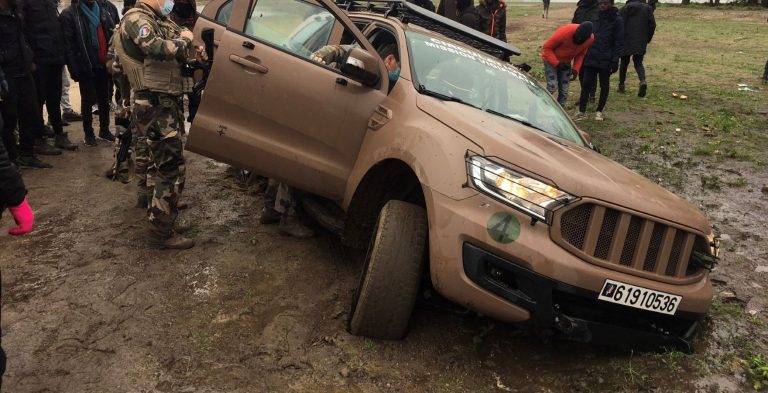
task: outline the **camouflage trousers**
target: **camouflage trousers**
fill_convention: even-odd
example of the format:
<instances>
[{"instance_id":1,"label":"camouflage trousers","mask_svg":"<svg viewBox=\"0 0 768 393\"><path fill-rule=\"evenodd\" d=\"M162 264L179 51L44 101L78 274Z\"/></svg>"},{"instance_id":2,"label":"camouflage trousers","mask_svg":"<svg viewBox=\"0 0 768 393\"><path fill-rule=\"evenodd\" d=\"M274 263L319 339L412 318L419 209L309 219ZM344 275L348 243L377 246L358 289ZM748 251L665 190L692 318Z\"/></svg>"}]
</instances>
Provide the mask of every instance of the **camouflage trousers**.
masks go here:
<instances>
[{"instance_id":1,"label":"camouflage trousers","mask_svg":"<svg viewBox=\"0 0 768 393\"><path fill-rule=\"evenodd\" d=\"M158 94L156 103L137 95L134 105L134 114L136 122L137 135L137 161L139 156L146 157L146 186L152 193L148 206L148 213L150 225L150 236L159 239L165 239L172 236L174 224L178 214L177 205L185 184L185 161L183 155L183 146L182 142L183 124L182 114L176 97Z\"/></svg>"}]
</instances>

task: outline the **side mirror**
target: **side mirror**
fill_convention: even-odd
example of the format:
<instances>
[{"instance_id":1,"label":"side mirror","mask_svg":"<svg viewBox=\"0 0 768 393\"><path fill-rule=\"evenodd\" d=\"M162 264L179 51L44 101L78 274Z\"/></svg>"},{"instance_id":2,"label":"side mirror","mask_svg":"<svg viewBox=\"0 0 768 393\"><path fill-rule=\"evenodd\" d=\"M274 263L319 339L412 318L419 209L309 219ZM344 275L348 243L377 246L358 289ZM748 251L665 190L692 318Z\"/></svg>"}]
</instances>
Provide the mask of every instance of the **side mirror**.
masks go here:
<instances>
[{"instance_id":1,"label":"side mirror","mask_svg":"<svg viewBox=\"0 0 768 393\"><path fill-rule=\"evenodd\" d=\"M343 74L367 86L372 87L376 85L379 81L379 58L360 48L353 48L348 53L347 59L342 59L340 70Z\"/></svg>"}]
</instances>

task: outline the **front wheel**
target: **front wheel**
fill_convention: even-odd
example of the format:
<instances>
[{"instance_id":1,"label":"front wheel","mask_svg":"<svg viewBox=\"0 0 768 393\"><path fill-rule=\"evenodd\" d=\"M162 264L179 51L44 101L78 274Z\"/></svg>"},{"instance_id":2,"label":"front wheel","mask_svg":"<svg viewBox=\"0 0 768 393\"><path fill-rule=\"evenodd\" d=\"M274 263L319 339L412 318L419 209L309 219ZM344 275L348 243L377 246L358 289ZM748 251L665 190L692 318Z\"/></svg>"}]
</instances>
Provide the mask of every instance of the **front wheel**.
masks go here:
<instances>
[{"instance_id":1,"label":"front wheel","mask_svg":"<svg viewBox=\"0 0 768 393\"><path fill-rule=\"evenodd\" d=\"M405 335L410 317L413 310L419 287L423 268L422 263L425 250L428 223L425 208L402 201L390 200L382 208L368 251L359 285L354 296L348 327L351 334L381 339L400 339Z\"/></svg>"}]
</instances>

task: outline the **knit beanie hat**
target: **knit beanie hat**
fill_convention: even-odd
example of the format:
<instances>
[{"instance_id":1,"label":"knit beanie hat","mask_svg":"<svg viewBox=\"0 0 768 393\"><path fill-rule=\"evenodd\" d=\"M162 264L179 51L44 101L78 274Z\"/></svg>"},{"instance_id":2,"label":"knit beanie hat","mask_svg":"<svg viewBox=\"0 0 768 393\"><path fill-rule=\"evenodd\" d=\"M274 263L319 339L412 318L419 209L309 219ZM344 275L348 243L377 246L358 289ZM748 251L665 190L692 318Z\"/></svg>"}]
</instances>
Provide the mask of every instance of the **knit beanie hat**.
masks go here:
<instances>
[{"instance_id":1,"label":"knit beanie hat","mask_svg":"<svg viewBox=\"0 0 768 393\"><path fill-rule=\"evenodd\" d=\"M589 39L593 32L593 25L591 21L587 21L580 24L576 30L573 36L573 42L578 45L581 45Z\"/></svg>"}]
</instances>

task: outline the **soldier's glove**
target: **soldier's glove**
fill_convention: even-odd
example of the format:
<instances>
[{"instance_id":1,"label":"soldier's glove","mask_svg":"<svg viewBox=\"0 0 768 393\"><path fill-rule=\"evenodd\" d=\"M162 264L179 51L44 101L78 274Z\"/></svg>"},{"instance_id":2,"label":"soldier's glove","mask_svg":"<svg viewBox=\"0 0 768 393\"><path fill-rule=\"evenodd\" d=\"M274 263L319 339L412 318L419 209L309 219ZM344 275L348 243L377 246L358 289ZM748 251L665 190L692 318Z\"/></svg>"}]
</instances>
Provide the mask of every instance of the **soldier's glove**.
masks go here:
<instances>
[{"instance_id":1,"label":"soldier's glove","mask_svg":"<svg viewBox=\"0 0 768 393\"><path fill-rule=\"evenodd\" d=\"M575 81L577 79L578 75L578 70L577 72L574 68L571 72L570 82L571 81Z\"/></svg>"},{"instance_id":2,"label":"soldier's glove","mask_svg":"<svg viewBox=\"0 0 768 393\"><path fill-rule=\"evenodd\" d=\"M619 64L618 61L616 61L611 64L611 74L613 74L617 72L619 68Z\"/></svg>"},{"instance_id":3,"label":"soldier's glove","mask_svg":"<svg viewBox=\"0 0 768 393\"><path fill-rule=\"evenodd\" d=\"M9 234L16 236L27 234L32 230L34 218L34 214L25 197L22 203L17 206L8 208L10 211L17 225L17 226L9 229Z\"/></svg>"}]
</instances>

